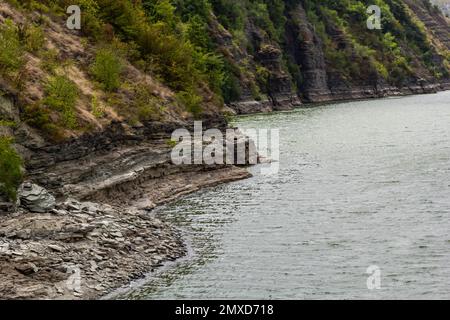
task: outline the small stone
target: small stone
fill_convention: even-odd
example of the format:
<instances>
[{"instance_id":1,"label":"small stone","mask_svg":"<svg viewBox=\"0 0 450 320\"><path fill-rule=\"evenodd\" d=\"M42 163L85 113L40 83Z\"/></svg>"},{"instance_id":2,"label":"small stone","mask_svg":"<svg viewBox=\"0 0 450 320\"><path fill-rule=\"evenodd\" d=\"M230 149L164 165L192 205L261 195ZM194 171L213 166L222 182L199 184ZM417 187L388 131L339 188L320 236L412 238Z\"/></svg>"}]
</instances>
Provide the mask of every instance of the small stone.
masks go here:
<instances>
[{"instance_id":1,"label":"small stone","mask_svg":"<svg viewBox=\"0 0 450 320\"><path fill-rule=\"evenodd\" d=\"M57 210L59 209L54 209L50 212L57 215L66 215L69 213L65 210L61 209Z\"/></svg>"},{"instance_id":2,"label":"small stone","mask_svg":"<svg viewBox=\"0 0 450 320\"><path fill-rule=\"evenodd\" d=\"M101 285L97 285L95 288L95 290L99 291L103 291L104 289Z\"/></svg>"},{"instance_id":3,"label":"small stone","mask_svg":"<svg viewBox=\"0 0 450 320\"><path fill-rule=\"evenodd\" d=\"M47 246L49 247L47 248L53 249L51 250L59 252L63 252L66 250L62 247L57 245L53 245L51 244Z\"/></svg>"},{"instance_id":4,"label":"small stone","mask_svg":"<svg viewBox=\"0 0 450 320\"><path fill-rule=\"evenodd\" d=\"M93 272L95 272L98 268L98 266L96 262L92 260L90 262L91 268L89 269Z\"/></svg>"},{"instance_id":5,"label":"small stone","mask_svg":"<svg viewBox=\"0 0 450 320\"><path fill-rule=\"evenodd\" d=\"M29 275L36 273L40 270L39 269L35 264L31 263L27 263L23 264L17 265L16 264L15 269L18 271L23 274L28 276Z\"/></svg>"},{"instance_id":6,"label":"small stone","mask_svg":"<svg viewBox=\"0 0 450 320\"><path fill-rule=\"evenodd\" d=\"M100 210L98 210L98 206L94 203L88 202L86 202L81 204L81 209L83 212L92 213L96 213Z\"/></svg>"},{"instance_id":7,"label":"small stone","mask_svg":"<svg viewBox=\"0 0 450 320\"><path fill-rule=\"evenodd\" d=\"M113 236L119 238L123 238L123 236L121 232L115 232L110 234Z\"/></svg>"}]
</instances>

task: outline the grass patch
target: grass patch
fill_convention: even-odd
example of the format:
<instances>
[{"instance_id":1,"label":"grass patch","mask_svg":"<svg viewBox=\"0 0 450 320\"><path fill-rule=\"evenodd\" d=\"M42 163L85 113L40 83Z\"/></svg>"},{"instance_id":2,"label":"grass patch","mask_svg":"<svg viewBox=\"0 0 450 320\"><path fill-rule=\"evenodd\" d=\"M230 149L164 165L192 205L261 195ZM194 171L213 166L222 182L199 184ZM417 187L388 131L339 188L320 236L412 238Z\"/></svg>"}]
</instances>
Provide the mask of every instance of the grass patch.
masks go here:
<instances>
[{"instance_id":1,"label":"grass patch","mask_svg":"<svg viewBox=\"0 0 450 320\"><path fill-rule=\"evenodd\" d=\"M93 96L91 100L91 111L94 116L99 119L99 118L103 118L105 114L103 106L102 106L97 97L98 96Z\"/></svg>"},{"instance_id":2,"label":"grass patch","mask_svg":"<svg viewBox=\"0 0 450 320\"><path fill-rule=\"evenodd\" d=\"M15 202L17 199L17 189L23 179L22 164L23 163L21 158L16 151L12 146L13 139L9 137L0 136L0 193L5 195L8 199Z\"/></svg>"},{"instance_id":3,"label":"grass patch","mask_svg":"<svg viewBox=\"0 0 450 320\"><path fill-rule=\"evenodd\" d=\"M18 29L14 24L12 20L6 19L3 25L0 26L0 69L2 72L2 74L11 75L19 71L24 63L23 59L24 49L21 44Z\"/></svg>"},{"instance_id":4,"label":"grass patch","mask_svg":"<svg viewBox=\"0 0 450 320\"><path fill-rule=\"evenodd\" d=\"M32 24L28 25L26 25L22 31L24 41L26 49L31 52L36 53L34 52L39 52L43 47L45 43L45 37L44 30L39 26Z\"/></svg>"},{"instance_id":5,"label":"grass patch","mask_svg":"<svg viewBox=\"0 0 450 320\"><path fill-rule=\"evenodd\" d=\"M77 124L75 111L75 107L77 100L79 96L79 92L77 86L71 80L64 76L58 75L51 78L50 79L45 89L45 96L43 103L52 109L61 112L63 117L64 125L71 129L76 128Z\"/></svg>"}]
</instances>

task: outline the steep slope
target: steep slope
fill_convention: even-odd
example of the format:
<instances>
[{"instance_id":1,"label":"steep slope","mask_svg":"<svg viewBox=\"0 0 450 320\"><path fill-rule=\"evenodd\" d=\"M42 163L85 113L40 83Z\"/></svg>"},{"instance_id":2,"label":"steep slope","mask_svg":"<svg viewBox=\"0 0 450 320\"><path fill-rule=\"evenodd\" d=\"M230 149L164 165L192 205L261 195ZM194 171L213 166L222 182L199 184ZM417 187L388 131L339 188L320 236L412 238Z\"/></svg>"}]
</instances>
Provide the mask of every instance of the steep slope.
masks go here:
<instances>
[{"instance_id":1,"label":"steep slope","mask_svg":"<svg viewBox=\"0 0 450 320\"><path fill-rule=\"evenodd\" d=\"M368 6L362 1L347 1L343 2L329 1L244 1L239 6L241 19L233 25L222 11L228 5L237 4L230 0L212 1L215 13L224 24L229 26L230 32L237 38L244 36L241 47L246 54L238 60L230 58L229 62L233 65L237 65L241 76L247 68L242 62L252 66L264 76L257 78L254 84L259 88L255 91L264 95L263 99L282 92L275 86L266 87L267 79L277 79L279 72L274 72L265 66L264 61L258 53L266 46L280 48L281 67L291 80L291 95L297 94L303 102L314 102L345 99L373 97L396 94L432 92L448 87L449 76L448 25L444 18L425 1L406 1L390 0L377 2L382 9L382 30L367 30L366 21L369 16L366 12ZM240 97L248 105L249 95L245 94ZM254 100L260 100L261 96L253 95ZM264 102L261 110L267 109ZM240 111L238 102L235 108Z\"/></svg>"},{"instance_id":2,"label":"steep slope","mask_svg":"<svg viewBox=\"0 0 450 320\"><path fill-rule=\"evenodd\" d=\"M433 92L449 87L449 26L444 17L427 1L393 0L376 1L382 10L382 30L368 30L366 24L368 16L365 2L356 0L337 1L225 0L146 0L140 1L84 0L80 3L83 14L82 30L69 30L65 25L67 2L62 0L25 1L3 0L0 4L1 40L0 71L2 148L5 158L14 156L9 136L13 138L30 176L36 176L35 169L45 175L46 169L60 162L77 159L98 151L108 152L109 146L95 143L94 136L109 142L116 140L126 145L134 141L150 141L158 136L162 148L169 149L165 142L173 128L190 126L194 119L204 119L207 126L224 128L226 124L224 114L231 111L224 103L239 113L264 112L289 109L302 103L404 94ZM6 183L3 191L12 195L21 175L19 171L20 160L3 161L8 165L14 162L14 174L2 178Z\"/></svg>"},{"instance_id":3,"label":"steep slope","mask_svg":"<svg viewBox=\"0 0 450 320\"><path fill-rule=\"evenodd\" d=\"M426 29L431 33L430 37L436 46L442 49L447 48L445 49L450 50L450 29L444 16L441 15L439 11L435 10L435 8L426 5L422 7L419 2L414 1L410 0L405 1L418 18L424 25ZM448 2L448 3L450 7L450 2Z\"/></svg>"},{"instance_id":4,"label":"steep slope","mask_svg":"<svg viewBox=\"0 0 450 320\"><path fill-rule=\"evenodd\" d=\"M84 37L80 32L65 29L65 20L51 13L45 13L15 6L2 2L0 6L1 35L5 41L4 52L15 47L14 55L1 56L0 99L0 212L13 211L16 189L23 179L31 180L44 187L61 199L72 197L122 204L136 202L149 197L154 201L146 204L148 208L183 194L197 190L202 186L248 177L248 171L232 167L198 165L188 166L174 166L171 161L171 134L175 129L191 128L194 119L202 118L205 129L213 127L223 129L227 127L220 100L200 76L191 86L173 87L164 84L158 73L148 72L133 65L126 44L117 38L110 44ZM149 180L153 183L169 181L164 191L157 192L147 185ZM115 77L118 81L117 88L107 88L107 80ZM109 78L98 78L95 72L97 65Z\"/></svg>"}]
</instances>

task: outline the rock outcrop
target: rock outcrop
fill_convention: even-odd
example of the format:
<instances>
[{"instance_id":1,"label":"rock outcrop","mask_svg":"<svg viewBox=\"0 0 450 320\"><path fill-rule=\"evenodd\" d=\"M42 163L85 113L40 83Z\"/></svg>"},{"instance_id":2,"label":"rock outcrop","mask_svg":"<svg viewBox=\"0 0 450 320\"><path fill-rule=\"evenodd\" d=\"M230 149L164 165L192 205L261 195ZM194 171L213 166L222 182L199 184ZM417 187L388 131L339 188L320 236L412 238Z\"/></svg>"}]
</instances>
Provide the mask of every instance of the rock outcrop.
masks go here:
<instances>
[{"instance_id":1,"label":"rock outcrop","mask_svg":"<svg viewBox=\"0 0 450 320\"><path fill-rule=\"evenodd\" d=\"M306 102L318 102L331 100L331 92L328 86L328 81L326 64L323 49L323 43L319 36L315 33L314 28L308 20L306 12L300 3L294 9L289 12L287 30L286 34L287 40L287 47L296 64L300 65L302 74L304 79L299 89L302 93L302 99Z\"/></svg>"},{"instance_id":2,"label":"rock outcrop","mask_svg":"<svg viewBox=\"0 0 450 320\"><path fill-rule=\"evenodd\" d=\"M0 298L17 299L86 299L100 297L123 285L127 284L134 279L142 277L148 272L167 261L172 261L185 254L185 247L178 232L166 224L155 218L136 210L122 208L109 205L81 202L70 199L48 213L42 214L34 214L19 212L14 216L0 217L0 278L2 282L0 289Z\"/></svg>"},{"instance_id":3,"label":"rock outcrop","mask_svg":"<svg viewBox=\"0 0 450 320\"><path fill-rule=\"evenodd\" d=\"M55 207L56 203L55 199L48 191L41 187L37 185L30 182L24 182L20 187L18 191L18 196L21 206L34 213L43 213L51 211Z\"/></svg>"}]
</instances>

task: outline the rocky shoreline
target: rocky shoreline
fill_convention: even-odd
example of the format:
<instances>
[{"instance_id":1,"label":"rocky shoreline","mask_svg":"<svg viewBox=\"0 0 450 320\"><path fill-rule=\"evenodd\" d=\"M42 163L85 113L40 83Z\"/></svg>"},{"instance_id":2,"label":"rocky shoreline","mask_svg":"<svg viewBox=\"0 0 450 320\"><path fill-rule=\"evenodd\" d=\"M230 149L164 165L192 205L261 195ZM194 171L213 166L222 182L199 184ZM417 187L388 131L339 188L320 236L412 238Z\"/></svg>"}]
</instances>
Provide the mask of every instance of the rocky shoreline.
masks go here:
<instances>
[{"instance_id":1,"label":"rocky shoreline","mask_svg":"<svg viewBox=\"0 0 450 320\"><path fill-rule=\"evenodd\" d=\"M292 110L300 106L308 106L320 103L335 103L343 101L350 101L370 99L376 99L388 97L413 95L418 94L431 94L443 91L450 90L450 82L436 83L430 83L426 82L418 84L412 84L406 87L400 88L393 86L381 86L377 87L369 86L351 87L353 88L343 87L334 87L332 90L328 89L312 89L308 91L307 96L302 99L291 95L277 96L276 103L268 100L258 101L250 99L243 101L231 103L228 107L236 114L242 115L260 113L268 113L278 111Z\"/></svg>"},{"instance_id":2,"label":"rocky shoreline","mask_svg":"<svg viewBox=\"0 0 450 320\"><path fill-rule=\"evenodd\" d=\"M185 244L178 231L155 217L152 212L155 207L201 189L236 180L248 178L250 174L245 168L225 165L220 166L194 165L177 166L172 163L170 154L172 148L169 143L171 132L180 127L190 128L190 123L165 123L151 122L132 127L117 121L104 130L57 144L46 141L23 123L16 130L15 148L20 150L25 160L27 182L19 190L20 205L5 203L4 208L14 208L8 213L0 209L0 299L97 299L132 281L143 277L166 262L175 260L186 254ZM226 128L226 122L205 122L205 127Z\"/></svg>"},{"instance_id":3,"label":"rocky shoreline","mask_svg":"<svg viewBox=\"0 0 450 320\"><path fill-rule=\"evenodd\" d=\"M116 289L144 276L169 261L173 261L185 255L186 248L179 231L154 217L148 208L140 210L138 206L99 204L92 202L83 202L71 199L58 203L49 213L33 213L21 208L13 214L0 217L0 277L2 281L0 292L0 299L94 299L102 297ZM164 179L154 179L151 187L158 191L151 194L149 199L159 204L167 202L202 188L249 177L247 170L235 167L229 167L221 169L173 176L170 180Z\"/></svg>"},{"instance_id":4,"label":"rocky shoreline","mask_svg":"<svg viewBox=\"0 0 450 320\"><path fill-rule=\"evenodd\" d=\"M0 278L2 282L0 289L0 299L96 299L106 295L136 279L140 279L165 263L186 256L186 247L179 231L156 218L152 212L154 208L206 187L247 178L251 176L246 168L231 166L209 166L205 165L175 166L170 161L170 148L167 144L168 134L176 125L151 123L143 127L131 128L117 122L100 134L90 135L61 145L37 146L33 136L26 135L17 147L26 151L28 179L44 187L34 194L21 190L30 200L22 199L22 205L14 214L0 215ZM39 196L47 191L54 196L42 202Z\"/></svg>"},{"instance_id":5,"label":"rocky shoreline","mask_svg":"<svg viewBox=\"0 0 450 320\"><path fill-rule=\"evenodd\" d=\"M117 122L100 134L90 135L59 145L39 145L37 138L26 131L22 140L18 140L18 148L25 151L29 180L42 186L37 195L20 190L32 200L22 199L22 206L12 214L0 216L0 278L2 282L0 289L0 299L96 299L106 295L136 279L140 279L165 263L183 257L186 253L186 247L178 230L156 218L152 212L154 208L206 187L247 178L251 176L246 168L231 166L209 166L205 165L175 166L170 161L170 148L167 144L168 135L178 124L149 123L142 127L132 128ZM39 195L48 191L52 205L39 200ZM429 88L430 92L444 90L445 86ZM225 125L209 123L208 127L222 127ZM391 92L386 92L386 96L399 95Z\"/></svg>"},{"instance_id":6,"label":"rocky shoreline","mask_svg":"<svg viewBox=\"0 0 450 320\"><path fill-rule=\"evenodd\" d=\"M91 299L100 297L117 287L143 275L167 260L174 260L183 255L185 251L183 243L177 231L157 219L143 214L135 210L91 203L80 203L73 199L59 205L52 213L42 214L29 213L15 217L1 218L0 223L0 255L2 287L0 293L1 299Z\"/></svg>"}]
</instances>

